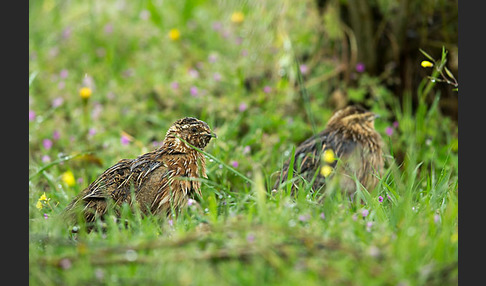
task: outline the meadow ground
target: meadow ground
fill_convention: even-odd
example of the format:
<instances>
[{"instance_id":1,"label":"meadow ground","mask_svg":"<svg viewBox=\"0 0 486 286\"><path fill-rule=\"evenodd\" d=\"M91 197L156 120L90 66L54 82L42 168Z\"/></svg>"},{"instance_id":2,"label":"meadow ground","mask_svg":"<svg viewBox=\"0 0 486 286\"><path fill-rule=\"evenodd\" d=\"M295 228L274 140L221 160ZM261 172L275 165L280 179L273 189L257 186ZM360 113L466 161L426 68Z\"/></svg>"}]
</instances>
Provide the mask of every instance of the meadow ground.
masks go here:
<instances>
[{"instance_id":1,"label":"meadow ground","mask_svg":"<svg viewBox=\"0 0 486 286\"><path fill-rule=\"evenodd\" d=\"M31 285L140 285L162 284L203 285L444 285L457 284L458 242L458 124L440 112L438 105L441 93L436 90L437 83L425 78L417 88L418 100L413 102L410 93L399 100L385 86L383 78L368 75L363 65L352 67L350 84L341 83L342 64L336 46L342 36L332 22L333 12L328 10L323 24L311 1L220 2L216 5L203 1L100 1L45 1L29 2L29 280ZM194 116L207 122L219 136L206 147L208 179L203 181L202 196L180 216L169 219L136 216L125 208L122 215L129 225L124 227L108 220L105 231L86 233L81 229L75 240L58 216L71 199L107 168L122 158L133 158L157 147L171 123L185 116ZM375 190L359 189L354 203L342 195L337 186L329 186L326 192L312 195L302 190L294 200L285 188L272 192L277 173L296 145L324 127L339 99L363 104L382 116L375 124L386 144L386 171ZM317 29L325 29L326 41L316 35ZM88 87L92 92L79 96L82 87ZM415 68L423 69L420 57Z\"/></svg>"}]
</instances>

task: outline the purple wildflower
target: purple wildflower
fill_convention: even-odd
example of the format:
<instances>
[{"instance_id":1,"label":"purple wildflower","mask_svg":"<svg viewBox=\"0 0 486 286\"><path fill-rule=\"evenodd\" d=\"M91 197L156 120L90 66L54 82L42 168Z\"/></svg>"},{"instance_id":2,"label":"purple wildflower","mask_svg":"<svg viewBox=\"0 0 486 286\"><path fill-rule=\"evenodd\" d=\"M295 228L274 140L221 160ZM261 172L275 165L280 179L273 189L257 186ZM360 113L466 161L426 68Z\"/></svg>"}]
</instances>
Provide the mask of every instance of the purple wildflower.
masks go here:
<instances>
[{"instance_id":1,"label":"purple wildflower","mask_svg":"<svg viewBox=\"0 0 486 286\"><path fill-rule=\"evenodd\" d=\"M104 30L105 34L107 34L108 35L113 33L113 24L109 23L104 26Z\"/></svg>"},{"instance_id":2,"label":"purple wildflower","mask_svg":"<svg viewBox=\"0 0 486 286\"><path fill-rule=\"evenodd\" d=\"M197 96L198 94L198 88L194 86L193 85L190 89L190 94L193 96Z\"/></svg>"},{"instance_id":3,"label":"purple wildflower","mask_svg":"<svg viewBox=\"0 0 486 286\"><path fill-rule=\"evenodd\" d=\"M60 78L63 79L67 78L69 73L68 74L68 70L66 69L62 69L59 74Z\"/></svg>"},{"instance_id":4,"label":"purple wildflower","mask_svg":"<svg viewBox=\"0 0 486 286\"><path fill-rule=\"evenodd\" d=\"M308 69L307 65L303 64L299 66L300 71L302 74L306 74L308 73Z\"/></svg>"},{"instance_id":5,"label":"purple wildflower","mask_svg":"<svg viewBox=\"0 0 486 286\"><path fill-rule=\"evenodd\" d=\"M44 213L44 215L43 213L44 219L48 219L48 214Z\"/></svg>"},{"instance_id":6,"label":"purple wildflower","mask_svg":"<svg viewBox=\"0 0 486 286\"><path fill-rule=\"evenodd\" d=\"M88 132L88 135L92 137L93 136L97 133L97 130L94 128L90 128Z\"/></svg>"},{"instance_id":7,"label":"purple wildflower","mask_svg":"<svg viewBox=\"0 0 486 286\"><path fill-rule=\"evenodd\" d=\"M251 151L251 147L249 146L245 146L243 150L243 154L245 155L250 153Z\"/></svg>"},{"instance_id":8,"label":"purple wildflower","mask_svg":"<svg viewBox=\"0 0 486 286\"><path fill-rule=\"evenodd\" d=\"M384 199L381 195L380 197L379 195L378 200L381 204L382 203Z\"/></svg>"},{"instance_id":9,"label":"purple wildflower","mask_svg":"<svg viewBox=\"0 0 486 286\"><path fill-rule=\"evenodd\" d=\"M29 110L29 121L31 121L35 120L36 116L36 114L33 110Z\"/></svg>"},{"instance_id":10,"label":"purple wildflower","mask_svg":"<svg viewBox=\"0 0 486 286\"><path fill-rule=\"evenodd\" d=\"M63 31L62 33L62 37L65 39L67 39L71 36L72 30L70 27L66 27Z\"/></svg>"},{"instance_id":11,"label":"purple wildflower","mask_svg":"<svg viewBox=\"0 0 486 286\"><path fill-rule=\"evenodd\" d=\"M300 215L298 219L299 221L304 222L308 221L310 219L310 215L308 214L304 214L306 215Z\"/></svg>"},{"instance_id":12,"label":"purple wildflower","mask_svg":"<svg viewBox=\"0 0 486 286\"><path fill-rule=\"evenodd\" d=\"M321 219L325 219L325 216L324 212L321 212L320 217Z\"/></svg>"},{"instance_id":13,"label":"purple wildflower","mask_svg":"<svg viewBox=\"0 0 486 286\"><path fill-rule=\"evenodd\" d=\"M366 229L369 233L371 230L372 225L373 227L373 222L369 221L369 223L368 221L366 225Z\"/></svg>"},{"instance_id":14,"label":"purple wildflower","mask_svg":"<svg viewBox=\"0 0 486 286\"><path fill-rule=\"evenodd\" d=\"M54 130L53 135L52 134L53 139L57 141L58 140L60 139L60 132L58 130Z\"/></svg>"},{"instance_id":15,"label":"purple wildflower","mask_svg":"<svg viewBox=\"0 0 486 286\"><path fill-rule=\"evenodd\" d=\"M439 214L435 214L434 217L434 221L437 225L440 221L440 215Z\"/></svg>"},{"instance_id":16,"label":"purple wildflower","mask_svg":"<svg viewBox=\"0 0 486 286\"><path fill-rule=\"evenodd\" d=\"M364 209L361 214L362 214L363 218L364 217L368 216L369 212L367 209Z\"/></svg>"},{"instance_id":17,"label":"purple wildflower","mask_svg":"<svg viewBox=\"0 0 486 286\"><path fill-rule=\"evenodd\" d=\"M130 142L131 141L129 137L125 135L122 135L120 141L121 139L121 144L124 145L128 145Z\"/></svg>"},{"instance_id":18,"label":"purple wildflower","mask_svg":"<svg viewBox=\"0 0 486 286\"><path fill-rule=\"evenodd\" d=\"M239 164L237 161L234 160L230 162L230 165L235 168L236 168L240 165Z\"/></svg>"},{"instance_id":19,"label":"purple wildflower","mask_svg":"<svg viewBox=\"0 0 486 286\"><path fill-rule=\"evenodd\" d=\"M59 261L59 266L60 264L61 268L66 270L67 269L71 268L72 264L71 262L68 258L64 258Z\"/></svg>"},{"instance_id":20,"label":"purple wildflower","mask_svg":"<svg viewBox=\"0 0 486 286\"><path fill-rule=\"evenodd\" d=\"M51 160L50 156L46 155L43 155L42 160L43 163L47 163L51 161Z\"/></svg>"},{"instance_id":21,"label":"purple wildflower","mask_svg":"<svg viewBox=\"0 0 486 286\"><path fill-rule=\"evenodd\" d=\"M265 94L266 93L267 94L271 92L272 90L273 89L269 86L265 86L263 90Z\"/></svg>"},{"instance_id":22,"label":"purple wildflower","mask_svg":"<svg viewBox=\"0 0 486 286\"><path fill-rule=\"evenodd\" d=\"M197 78L199 77L199 73L198 71L194 69L190 69L188 72L189 76L191 76L193 78Z\"/></svg>"},{"instance_id":23,"label":"purple wildflower","mask_svg":"<svg viewBox=\"0 0 486 286\"><path fill-rule=\"evenodd\" d=\"M387 128L386 126L385 133L389 136L391 136L392 135L394 131L392 127L388 126Z\"/></svg>"},{"instance_id":24,"label":"purple wildflower","mask_svg":"<svg viewBox=\"0 0 486 286\"><path fill-rule=\"evenodd\" d=\"M220 31L222 29L222 25L221 22L213 22L212 25L212 29L216 31Z\"/></svg>"},{"instance_id":25,"label":"purple wildflower","mask_svg":"<svg viewBox=\"0 0 486 286\"><path fill-rule=\"evenodd\" d=\"M210 63L214 63L216 62L218 58L216 54L210 54L208 58L208 60Z\"/></svg>"},{"instance_id":26,"label":"purple wildflower","mask_svg":"<svg viewBox=\"0 0 486 286\"><path fill-rule=\"evenodd\" d=\"M53 144L51 140L49 139L44 139L43 142L43 147L47 150L51 149L51 148Z\"/></svg>"},{"instance_id":27,"label":"purple wildflower","mask_svg":"<svg viewBox=\"0 0 486 286\"><path fill-rule=\"evenodd\" d=\"M393 127L396 128L398 128L399 124L399 122L398 121L394 121L393 123Z\"/></svg>"},{"instance_id":28,"label":"purple wildflower","mask_svg":"<svg viewBox=\"0 0 486 286\"><path fill-rule=\"evenodd\" d=\"M357 72L361 73L365 71L365 64L361 62L360 62L356 64L356 68L355 66Z\"/></svg>"},{"instance_id":29,"label":"purple wildflower","mask_svg":"<svg viewBox=\"0 0 486 286\"><path fill-rule=\"evenodd\" d=\"M246 103L241 103L239 106L238 110L241 112L243 112L248 109L246 108L248 107Z\"/></svg>"},{"instance_id":30,"label":"purple wildflower","mask_svg":"<svg viewBox=\"0 0 486 286\"><path fill-rule=\"evenodd\" d=\"M250 234L247 235L246 239L249 243L253 243L255 239L255 236L254 235L250 233Z\"/></svg>"},{"instance_id":31,"label":"purple wildflower","mask_svg":"<svg viewBox=\"0 0 486 286\"><path fill-rule=\"evenodd\" d=\"M64 101L62 97L58 97L54 99L53 99L51 103L52 107L55 108L61 105L63 102Z\"/></svg>"},{"instance_id":32,"label":"purple wildflower","mask_svg":"<svg viewBox=\"0 0 486 286\"><path fill-rule=\"evenodd\" d=\"M179 83L177 82L172 82L170 85L172 89L177 90L179 87Z\"/></svg>"},{"instance_id":33,"label":"purple wildflower","mask_svg":"<svg viewBox=\"0 0 486 286\"><path fill-rule=\"evenodd\" d=\"M66 85L64 81L60 81L58 84L58 89L60 90L64 89Z\"/></svg>"},{"instance_id":34,"label":"purple wildflower","mask_svg":"<svg viewBox=\"0 0 486 286\"><path fill-rule=\"evenodd\" d=\"M195 204L195 200L191 199L188 199L188 201L187 205L190 206L191 206Z\"/></svg>"},{"instance_id":35,"label":"purple wildflower","mask_svg":"<svg viewBox=\"0 0 486 286\"><path fill-rule=\"evenodd\" d=\"M216 81L220 81L222 77L221 74L220 74L216 72L216 73L213 74L213 79Z\"/></svg>"},{"instance_id":36,"label":"purple wildflower","mask_svg":"<svg viewBox=\"0 0 486 286\"><path fill-rule=\"evenodd\" d=\"M172 226L173 226L173 220L171 219L169 219L168 222L169 225Z\"/></svg>"}]
</instances>

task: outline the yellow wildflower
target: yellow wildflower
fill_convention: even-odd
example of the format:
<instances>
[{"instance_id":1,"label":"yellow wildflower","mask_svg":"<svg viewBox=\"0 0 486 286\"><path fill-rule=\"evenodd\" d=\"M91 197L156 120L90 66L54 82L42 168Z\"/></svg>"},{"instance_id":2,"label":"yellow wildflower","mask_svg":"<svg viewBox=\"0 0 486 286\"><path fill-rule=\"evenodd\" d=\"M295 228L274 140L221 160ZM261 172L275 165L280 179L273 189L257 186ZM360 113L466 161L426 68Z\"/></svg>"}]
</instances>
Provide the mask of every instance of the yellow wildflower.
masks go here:
<instances>
[{"instance_id":1,"label":"yellow wildflower","mask_svg":"<svg viewBox=\"0 0 486 286\"><path fill-rule=\"evenodd\" d=\"M333 169L331 166L327 165L326 165L321 168L320 172L322 176L327 177L332 173Z\"/></svg>"},{"instance_id":2,"label":"yellow wildflower","mask_svg":"<svg viewBox=\"0 0 486 286\"><path fill-rule=\"evenodd\" d=\"M45 192L44 192L39 199L39 201L48 201L48 200L46 196Z\"/></svg>"},{"instance_id":3,"label":"yellow wildflower","mask_svg":"<svg viewBox=\"0 0 486 286\"><path fill-rule=\"evenodd\" d=\"M41 210L43 207L42 203L39 199L36 204L36 208L39 210Z\"/></svg>"},{"instance_id":4,"label":"yellow wildflower","mask_svg":"<svg viewBox=\"0 0 486 286\"><path fill-rule=\"evenodd\" d=\"M80 89L79 93L81 98L84 99L89 99L92 93L92 90L91 89L87 87L84 87Z\"/></svg>"},{"instance_id":5,"label":"yellow wildflower","mask_svg":"<svg viewBox=\"0 0 486 286\"><path fill-rule=\"evenodd\" d=\"M176 41L180 39L181 34L179 30L174 28L170 30L168 35L169 37L172 41Z\"/></svg>"},{"instance_id":6,"label":"yellow wildflower","mask_svg":"<svg viewBox=\"0 0 486 286\"><path fill-rule=\"evenodd\" d=\"M241 12L234 12L231 16L231 22L236 23L234 24L239 24L243 22L244 20L244 14Z\"/></svg>"},{"instance_id":7,"label":"yellow wildflower","mask_svg":"<svg viewBox=\"0 0 486 286\"><path fill-rule=\"evenodd\" d=\"M336 160L335 155L332 149L327 149L323 152L322 159L323 161L330 164L331 163L332 163Z\"/></svg>"},{"instance_id":8,"label":"yellow wildflower","mask_svg":"<svg viewBox=\"0 0 486 286\"><path fill-rule=\"evenodd\" d=\"M421 66L424 68L433 67L434 65L432 62L424 60L424 61L421 62Z\"/></svg>"},{"instance_id":9,"label":"yellow wildflower","mask_svg":"<svg viewBox=\"0 0 486 286\"><path fill-rule=\"evenodd\" d=\"M65 172L64 172L61 177L61 179L64 183L70 187L74 186L76 182L75 183L75 178L72 172L70 170Z\"/></svg>"}]
</instances>

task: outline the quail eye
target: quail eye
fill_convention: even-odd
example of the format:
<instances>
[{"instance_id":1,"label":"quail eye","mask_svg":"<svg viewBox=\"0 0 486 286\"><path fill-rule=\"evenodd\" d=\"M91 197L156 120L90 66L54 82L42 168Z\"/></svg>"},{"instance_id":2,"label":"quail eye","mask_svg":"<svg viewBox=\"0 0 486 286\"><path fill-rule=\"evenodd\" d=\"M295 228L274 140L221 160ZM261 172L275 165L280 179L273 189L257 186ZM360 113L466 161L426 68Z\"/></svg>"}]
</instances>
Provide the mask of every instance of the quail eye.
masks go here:
<instances>
[{"instance_id":1,"label":"quail eye","mask_svg":"<svg viewBox=\"0 0 486 286\"><path fill-rule=\"evenodd\" d=\"M196 127L192 127L191 130L191 132L195 132L193 133L197 132L197 128Z\"/></svg>"}]
</instances>

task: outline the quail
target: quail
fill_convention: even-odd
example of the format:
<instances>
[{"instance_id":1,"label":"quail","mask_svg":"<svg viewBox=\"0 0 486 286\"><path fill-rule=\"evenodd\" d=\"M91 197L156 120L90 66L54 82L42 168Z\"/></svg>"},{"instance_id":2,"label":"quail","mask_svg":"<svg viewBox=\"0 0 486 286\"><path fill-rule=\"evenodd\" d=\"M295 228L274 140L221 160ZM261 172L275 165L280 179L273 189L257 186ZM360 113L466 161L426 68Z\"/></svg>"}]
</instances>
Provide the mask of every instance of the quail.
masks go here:
<instances>
[{"instance_id":1,"label":"quail","mask_svg":"<svg viewBox=\"0 0 486 286\"><path fill-rule=\"evenodd\" d=\"M324 130L304 141L296 148L293 167L293 178L298 177L292 184L292 195L296 190L299 178L312 183L312 188L315 192L325 187L326 179L337 175L341 190L352 195L356 190L356 183L355 178L369 191L373 190L379 180L378 177L382 174L384 163L382 154L383 142L381 137L374 127L374 121L378 116L357 105L352 105L336 111L329 120ZM290 159L284 164L280 179L274 184L274 189L287 180L289 173Z\"/></svg>"},{"instance_id":2,"label":"quail","mask_svg":"<svg viewBox=\"0 0 486 286\"><path fill-rule=\"evenodd\" d=\"M160 147L134 159L123 159L103 172L100 176L74 198L64 211L72 220L80 210L86 222L93 222L97 217L102 217L110 207L114 207L115 213L119 215L119 207L124 203L131 205L135 201L143 214L161 214L168 215L173 212L179 212L187 203L188 199L201 195L200 181L194 179L202 177L207 178L204 155L186 143L201 149L205 148L212 138L218 137L211 130L207 123L192 117L186 117L176 121L168 130Z\"/></svg>"}]
</instances>

